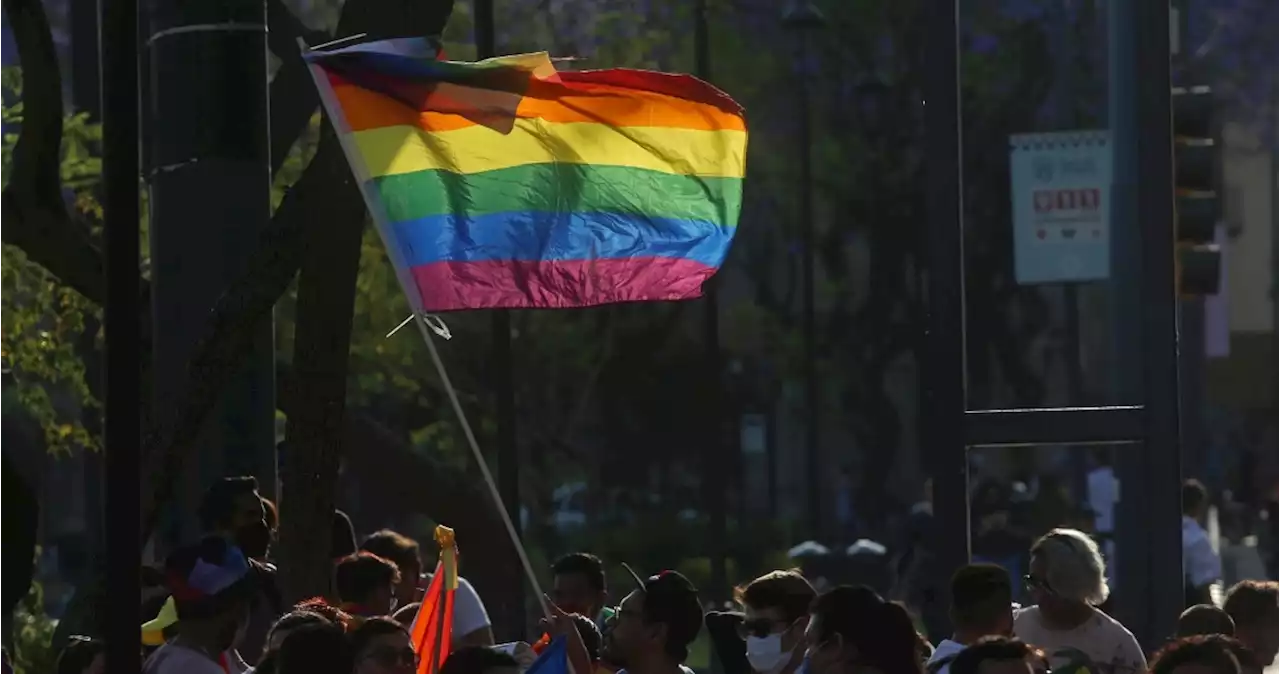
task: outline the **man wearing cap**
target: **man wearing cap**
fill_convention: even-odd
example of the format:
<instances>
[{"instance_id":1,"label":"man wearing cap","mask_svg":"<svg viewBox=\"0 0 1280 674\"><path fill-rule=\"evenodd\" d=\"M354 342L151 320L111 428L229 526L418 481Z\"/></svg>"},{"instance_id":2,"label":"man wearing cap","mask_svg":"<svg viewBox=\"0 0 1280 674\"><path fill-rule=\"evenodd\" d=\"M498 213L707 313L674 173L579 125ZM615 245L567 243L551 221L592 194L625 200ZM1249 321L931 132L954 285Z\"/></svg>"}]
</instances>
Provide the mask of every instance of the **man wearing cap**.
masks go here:
<instances>
[{"instance_id":1,"label":"man wearing cap","mask_svg":"<svg viewBox=\"0 0 1280 674\"><path fill-rule=\"evenodd\" d=\"M604 649L604 658L625 667L619 674L693 674L683 663L688 656L688 647L696 638L703 623L703 613L697 591L687 578L675 571L665 571L642 581L632 572L639 587L623 599L608 628Z\"/></svg>"},{"instance_id":2,"label":"man wearing cap","mask_svg":"<svg viewBox=\"0 0 1280 674\"><path fill-rule=\"evenodd\" d=\"M206 537L197 544L178 549L166 560L165 574L172 593L174 610L181 625L180 633L153 653L144 665L143 674L237 674L243 666L228 654L238 634L247 624L251 599L256 589L249 561L240 550L223 536Z\"/></svg>"}]
</instances>

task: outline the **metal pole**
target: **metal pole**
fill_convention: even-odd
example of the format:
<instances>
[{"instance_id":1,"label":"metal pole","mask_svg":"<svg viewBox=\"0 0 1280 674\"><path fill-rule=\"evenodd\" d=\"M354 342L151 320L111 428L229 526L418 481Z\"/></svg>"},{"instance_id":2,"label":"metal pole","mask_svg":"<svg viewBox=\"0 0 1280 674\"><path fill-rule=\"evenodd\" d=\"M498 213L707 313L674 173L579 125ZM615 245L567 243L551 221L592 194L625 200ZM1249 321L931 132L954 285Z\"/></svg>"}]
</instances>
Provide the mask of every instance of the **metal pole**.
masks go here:
<instances>
[{"instance_id":1,"label":"metal pole","mask_svg":"<svg viewBox=\"0 0 1280 674\"><path fill-rule=\"evenodd\" d=\"M805 419L804 445L807 459L808 507L809 522L812 538L819 539L823 533L823 486L820 447L820 402L816 362L815 263L816 246L812 194L812 118L809 70L809 35L801 35L798 60L800 83L799 109L800 153L799 185L800 189L800 221L802 236L802 303L803 372Z\"/></svg>"},{"instance_id":2,"label":"metal pole","mask_svg":"<svg viewBox=\"0 0 1280 674\"><path fill-rule=\"evenodd\" d=\"M103 0L102 34L112 38L103 41L103 175L106 296L104 311L106 368L105 385L105 508L106 535L107 604L112 607L112 618L106 621L106 670L112 672L140 672L141 658L138 641L141 548L140 488L141 401L140 302L140 246L138 92L137 0Z\"/></svg>"},{"instance_id":3,"label":"metal pole","mask_svg":"<svg viewBox=\"0 0 1280 674\"><path fill-rule=\"evenodd\" d=\"M492 311L491 328L493 389L496 400L496 426L498 481L503 503L518 535L522 537L520 512L519 465L519 453L510 312L504 309ZM493 0L473 0L474 32L478 59L487 59L496 55L496 38ZM504 612L513 639L523 639L525 628L525 591L523 580L513 573L511 582L505 593L507 600Z\"/></svg>"},{"instance_id":4,"label":"metal pole","mask_svg":"<svg viewBox=\"0 0 1280 674\"><path fill-rule=\"evenodd\" d=\"M728 599L729 582L727 567L727 476L731 459L726 450L726 415L723 359L720 341L718 283L714 277L704 283L703 316L704 347L706 351L707 378L710 383L710 399L706 401L708 421L706 444L703 454L705 459L702 475L709 509L709 547L711 570L712 598L718 600ZM694 34L695 75L705 81L710 81L712 73L707 0L696 0Z\"/></svg>"},{"instance_id":5,"label":"metal pole","mask_svg":"<svg viewBox=\"0 0 1280 674\"><path fill-rule=\"evenodd\" d=\"M1170 90L1169 6L1162 2L1110 2L1110 123L1113 147L1112 256L1121 401L1143 400L1146 421L1146 439L1139 447L1122 449L1119 464L1122 507L1118 508L1117 548L1121 619L1146 647L1153 648L1172 630L1184 600L1181 561L1177 302L1174 293L1174 256Z\"/></svg>"},{"instance_id":6,"label":"metal pole","mask_svg":"<svg viewBox=\"0 0 1280 674\"><path fill-rule=\"evenodd\" d=\"M965 383L965 319L961 120L959 89L959 2L954 0L928 14L926 30L925 132L927 183L927 329L921 379L920 439L933 483L935 533L930 542L936 562L921 613L933 638L940 638L949 625L945 585L953 572L969 562L968 460L964 439L964 415L967 405Z\"/></svg>"},{"instance_id":7,"label":"metal pole","mask_svg":"<svg viewBox=\"0 0 1280 674\"><path fill-rule=\"evenodd\" d=\"M1180 411L1183 443L1182 459L1189 475L1203 478L1208 447L1208 435L1203 414L1206 380L1206 345L1205 300L1201 297L1189 297L1179 301L1179 325L1181 342L1179 354L1181 404ZM1187 0L1176 0L1177 49L1173 55L1173 62L1179 66L1181 83L1189 86L1199 84L1193 60L1189 55L1192 49L1189 38L1190 4Z\"/></svg>"},{"instance_id":8,"label":"metal pole","mask_svg":"<svg viewBox=\"0 0 1280 674\"><path fill-rule=\"evenodd\" d=\"M1280 330L1280 280L1280 253L1277 249L1277 244L1280 240L1280 182L1280 151L1273 150L1271 160L1271 177L1269 181L1272 190L1271 203L1272 241L1270 245L1271 251L1271 286L1269 297L1271 301L1272 321L1272 331Z\"/></svg>"},{"instance_id":9,"label":"metal pole","mask_svg":"<svg viewBox=\"0 0 1280 674\"><path fill-rule=\"evenodd\" d=\"M188 2L184 0L151 0L148 11L150 68L147 106L152 116L149 135L150 237L153 300L155 401L166 402L188 395L183 386L187 360L207 329L209 309L243 270L271 216L271 189L265 0L225 0L221 2ZM276 485L274 327L268 320L255 330L249 360L227 387L186 469L181 512L189 516L208 483L227 474L256 476L265 495ZM186 535L194 534L195 522L188 522Z\"/></svg>"}]
</instances>

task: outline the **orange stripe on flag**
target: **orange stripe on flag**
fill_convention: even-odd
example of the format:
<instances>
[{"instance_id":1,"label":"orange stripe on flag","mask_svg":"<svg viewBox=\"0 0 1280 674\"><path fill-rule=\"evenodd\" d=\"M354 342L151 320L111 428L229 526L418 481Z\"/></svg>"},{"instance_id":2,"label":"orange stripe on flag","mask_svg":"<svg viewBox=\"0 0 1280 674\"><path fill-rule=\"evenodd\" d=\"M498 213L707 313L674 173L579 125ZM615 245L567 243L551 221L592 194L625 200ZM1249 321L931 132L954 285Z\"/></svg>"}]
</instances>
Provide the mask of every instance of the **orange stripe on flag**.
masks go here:
<instances>
[{"instance_id":1,"label":"orange stripe on flag","mask_svg":"<svg viewBox=\"0 0 1280 674\"><path fill-rule=\"evenodd\" d=\"M419 658L417 674L437 674L450 652L452 632L455 590L457 585L456 552L454 545L452 531L444 527L437 527L436 539L441 545L440 559L410 630L411 641ZM441 533L443 528L448 534Z\"/></svg>"}]
</instances>

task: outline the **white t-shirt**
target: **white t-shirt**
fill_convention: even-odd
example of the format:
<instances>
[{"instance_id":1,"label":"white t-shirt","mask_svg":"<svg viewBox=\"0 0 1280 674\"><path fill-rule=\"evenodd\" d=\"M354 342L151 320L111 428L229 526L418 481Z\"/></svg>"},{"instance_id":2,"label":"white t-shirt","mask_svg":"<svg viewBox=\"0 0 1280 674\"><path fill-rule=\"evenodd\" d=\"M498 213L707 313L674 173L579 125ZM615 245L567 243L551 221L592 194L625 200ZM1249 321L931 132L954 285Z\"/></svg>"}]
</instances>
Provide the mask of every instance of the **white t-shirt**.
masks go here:
<instances>
[{"instance_id":1,"label":"white t-shirt","mask_svg":"<svg viewBox=\"0 0 1280 674\"><path fill-rule=\"evenodd\" d=\"M1206 531L1192 518L1183 516L1181 530L1183 568L1187 579L1192 587L1203 587L1222 579L1222 566Z\"/></svg>"},{"instance_id":2,"label":"white t-shirt","mask_svg":"<svg viewBox=\"0 0 1280 674\"><path fill-rule=\"evenodd\" d=\"M1095 522L1095 530L1100 533L1109 533L1113 531L1115 505L1118 499L1117 481L1113 469L1107 466L1102 466L1089 472L1087 476L1086 492L1089 505L1094 514Z\"/></svg>"},{"instance_id":3,"label":"white t-shirt","mask_svg":"<svg viewBox=\"0 0 1280 674\"><path fill-rule=\"evenodd\" d=\"M926 670L933 671L929 668L937 662L946 659L952 659L965 649L965 645L950 639L944 639L937 646L926 664ZM950 662L948 661L937 670L936 674L949 674Z\"/></svg>"},{"instance_id":4,"label":"white t-shirt","mask_svg":"<svg viewBox=\"0 0 1280 674\"><path fill-rule=\"evenodd\" d=\"M492 626L483 602L474 588L465 578L458 577L458 585L454 597L454 608L452 632L452 639L456 641L478 630Z\"/></svg>"},{"instance_id":5,"label":"white t-shirt","mask_svg":"<svg viewBox=\"0 0 1280 674\"><path fill-rule=\"evenodd\" d=\"M1033 606L1014 612L1014 634L1020 639L1043 650L1053 671L1074 674L1084 671L1096 674L1143 674L1146 670L1146 660L1142 649L1131 632L1120 623L1101 611L1095 610L1093 616L1072 630L1050 630L1043 626L1038 606Z\"/></svg>"},{"instance_id":6,"label":"white t-shirt","mask_svg":"<svg viewBox=\"0 0 1280 674\"><path fill-rule=\"evenodd\" d=\"M174 643L166 643L154 652L145 662L142 670L142 674L227 674L223 667L211 660L205 654Z\"/></svg>"}]
</instances>

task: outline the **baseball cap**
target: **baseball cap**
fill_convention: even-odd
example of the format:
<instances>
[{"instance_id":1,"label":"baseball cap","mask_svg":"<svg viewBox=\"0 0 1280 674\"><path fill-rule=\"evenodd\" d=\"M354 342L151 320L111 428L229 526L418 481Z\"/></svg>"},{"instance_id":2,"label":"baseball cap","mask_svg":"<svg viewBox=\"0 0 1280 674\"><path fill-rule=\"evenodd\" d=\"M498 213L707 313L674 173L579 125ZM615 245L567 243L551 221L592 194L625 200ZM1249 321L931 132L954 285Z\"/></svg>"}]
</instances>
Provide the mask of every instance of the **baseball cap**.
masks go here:
<instances>
[{"instance_id":1,"label":"baseball cap","mask_svg":"<svg viewBox=\"0 0 1280 674\"><path fill-rule=\"evenodd\" d=\"M644 612L649 619L666 625L668 637L672 642L685 646L694 641L703 625L703 611L697 590L689 580L677 571L666 570L642 580L629 565L623 564L644 594Z\"/></svg>"},{"instance_id":2,"label":"baseball cap","mask_svg":"<svg viewBox=\"0 0 1280 674\"><path fill-rule=\"evenodd\" d=\"M239 548L222 537L210 536L193 545L183 547L171 554L165 564L166 583L171 591L179 619L190 608L201 613L200 607L205 606L212 610L223 600L250 594L252 585L251 564Z\"/></svg>"}]
</instances>

